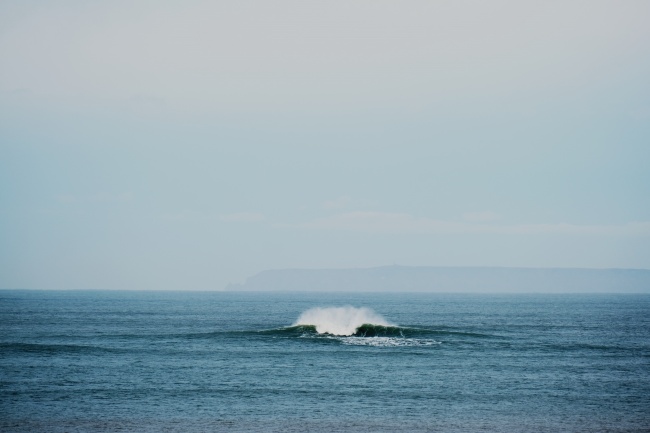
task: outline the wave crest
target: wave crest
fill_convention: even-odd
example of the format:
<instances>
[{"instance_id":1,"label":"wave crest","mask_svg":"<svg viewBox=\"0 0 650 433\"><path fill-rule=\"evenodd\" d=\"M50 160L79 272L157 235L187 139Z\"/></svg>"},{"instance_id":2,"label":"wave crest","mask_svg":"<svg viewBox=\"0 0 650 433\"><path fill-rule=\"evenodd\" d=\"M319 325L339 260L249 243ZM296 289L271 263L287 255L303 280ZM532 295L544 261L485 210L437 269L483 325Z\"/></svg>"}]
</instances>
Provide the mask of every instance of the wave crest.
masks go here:
<instances>
[{"instance_id":1,"label":"wave crest","mask_svg":"<svg viewBox=\"0 0 650 433\"><path fill-rule=\"evenodd\" d=\"M387 321L380 315L368 308L357 308L350 306L343 307L320 307L312 308L303 312L292 326L314 326L318 334L327 334L339 336L348 336L357 335L359 330L364 331L364 326L366 331L378 327L396 327Z\"/></svg>"}]
</instances>

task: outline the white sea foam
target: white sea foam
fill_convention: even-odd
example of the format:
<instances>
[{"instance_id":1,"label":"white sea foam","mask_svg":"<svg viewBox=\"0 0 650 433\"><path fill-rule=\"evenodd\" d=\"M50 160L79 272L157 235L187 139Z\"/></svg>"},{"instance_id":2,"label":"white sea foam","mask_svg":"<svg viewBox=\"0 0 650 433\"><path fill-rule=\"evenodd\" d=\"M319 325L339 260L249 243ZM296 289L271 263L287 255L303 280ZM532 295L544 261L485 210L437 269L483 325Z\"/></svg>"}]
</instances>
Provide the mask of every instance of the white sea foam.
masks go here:
<instances>
[{"instance_id":1,"label":"white sea foam","mask_svg":"<svg viewBox=\"0 0 650 433\"><path fill-rule=\"evenodd\" d=\"M344 307L327 307L323 308L319 307L310 309L303 312L293 326L306 325L316 326L316 331L320 334L328 334L340 336L352 336L361 325L368 324L386 326L395 326L387 321L380 315L368 308L356 308L349 305Z\"/></svg>"},{"instance_id":2,"label":"white sea foam","mask_svg":"<svg viewBox=\"0 0 650 433\"><path fill-rule=\"evenodd\" d=\"M433 340L429 340L397 337L373 337L371 338L357 337L340 338L342 344L351 345L383 347L401 347L424 346L431 346L441 344L441 342Z\"/></svg>"}]
</instances>

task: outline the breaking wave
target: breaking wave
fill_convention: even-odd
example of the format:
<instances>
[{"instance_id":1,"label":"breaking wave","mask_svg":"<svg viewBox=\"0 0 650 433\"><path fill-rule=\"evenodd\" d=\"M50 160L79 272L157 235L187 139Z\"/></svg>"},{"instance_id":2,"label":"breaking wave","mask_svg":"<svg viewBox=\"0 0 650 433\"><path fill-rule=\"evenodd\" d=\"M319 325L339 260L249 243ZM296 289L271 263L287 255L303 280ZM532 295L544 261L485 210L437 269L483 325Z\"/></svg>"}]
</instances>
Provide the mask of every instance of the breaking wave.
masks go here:
<instances>
[{"instance_id":1,"label":"breaking wave","mask_svg":"<svg viewBox=\"0 0 650 433\"><path fill-rule=\"evenodd\" d=\"M316 326L312 325L295 325L285 328L279 331L295 334L301 336L326 336L349 337L405 337L406 335L411 333L409 329L396 326L387 326L364 324L355 329L353 333L349 334L337 334L330 332L319 332ZM275 332L274 330L269 332Z\"/></svg>"},{"instance_id":2,"label":"breaking wave","mask_svg":"<svg viewBox=\"0 0 650 433\"><path fill-rule=\"evenodd\" d=\"M382 334L393 332L397 332L399 328L385 320L382 316L367 308L357 308L350 306L343 307L327 307L323 308L319 307L310 309L303 312L292 326L313 326L318 334L328 334L338 336L349 336L363 334L358 336L377 336L378 332Z\"/></svg>"}]
</instances>

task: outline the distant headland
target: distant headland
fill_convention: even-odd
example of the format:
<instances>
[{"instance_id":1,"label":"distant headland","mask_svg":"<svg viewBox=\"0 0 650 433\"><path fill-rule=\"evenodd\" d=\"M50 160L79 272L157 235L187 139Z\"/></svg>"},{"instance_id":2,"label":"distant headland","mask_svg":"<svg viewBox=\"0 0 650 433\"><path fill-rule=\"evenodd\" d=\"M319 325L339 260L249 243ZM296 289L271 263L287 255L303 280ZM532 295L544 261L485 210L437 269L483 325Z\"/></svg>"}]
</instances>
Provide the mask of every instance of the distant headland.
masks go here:
<instances>
[{"instance_id":1,"label":"distant headland","mask_svg":"<svg viewBox=\"0 0 650 433\"><path fill-rule=\"evenodd\" d=\"M525 268L503 267L428 267L398 266L394 265L369 268L327 269L291 269L265 270L247 279L244 284L229 284L225 289L229 291L313 291L378 292L427 292L470 293L650 293L650 269L598 269L576 268Z\"/></svg>"}]
</instances>

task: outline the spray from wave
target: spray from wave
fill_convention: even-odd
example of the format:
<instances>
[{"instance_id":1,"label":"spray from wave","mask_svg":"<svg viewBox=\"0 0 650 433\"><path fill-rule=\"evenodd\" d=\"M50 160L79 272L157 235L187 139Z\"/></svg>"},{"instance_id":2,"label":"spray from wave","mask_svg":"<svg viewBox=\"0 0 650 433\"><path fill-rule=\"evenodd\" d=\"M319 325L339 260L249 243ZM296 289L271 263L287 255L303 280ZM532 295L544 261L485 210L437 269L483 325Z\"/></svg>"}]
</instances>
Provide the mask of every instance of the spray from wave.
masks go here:
<instances>
[{"instance_id":1,"label":"spray from wave","mask_svg":"<svg viewBox=\"0 0 650 433\"><path fill-rule=\"evenodd\" d=\"M359 329L363 329L365 325L372 325L384 327L391 327L395 326L387 321L380 315L368 308L357 308L350 306L343 307L329 307L323 308L319 307L310 309L303 312L292 326L313 326L319 334L328 334L338 336L351 336L357 334Z\"/></svg>"}]
</instances>

